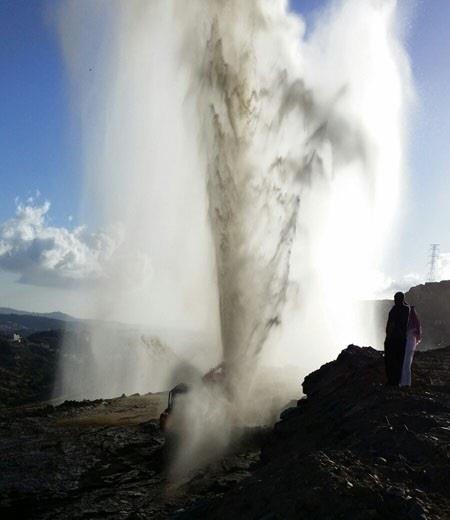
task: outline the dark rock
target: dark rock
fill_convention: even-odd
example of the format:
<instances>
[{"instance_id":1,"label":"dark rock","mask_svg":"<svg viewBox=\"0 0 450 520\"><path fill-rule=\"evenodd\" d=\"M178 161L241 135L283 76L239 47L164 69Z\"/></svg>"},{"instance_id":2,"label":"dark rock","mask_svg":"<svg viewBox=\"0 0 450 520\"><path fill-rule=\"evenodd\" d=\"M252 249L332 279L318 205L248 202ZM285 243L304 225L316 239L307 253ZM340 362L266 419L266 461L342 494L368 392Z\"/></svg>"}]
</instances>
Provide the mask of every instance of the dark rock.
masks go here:
<instances>
[{"instance_id":1,"label":"dark rock","mask_svg":"<svg viewBox=\"0 0 450 520\"><path fill-rule=\"evenodd\" d=\"M334 362L327 364L305 378L303 387L307 397L298 402L297 408L285 410L262 450L260 466L256 466L251 477L229 491L218 501L212 501L202 515L188 518L260 518L269 512L278 518L339 519L357 519L396 520L400 518L423 520L427 518L450 519L450 456L448 450L450 435L450 402L446 389L450 382L450 348L417 353L413 369L414 387L408 392L384 386L385 377L382 353L370 348L360 348L352 345L343 351ZM426 376L431 376L440 383L432 387L426 383ZM240 513L245 503L245 517Z\"/></svg>"},{"instance_id":2,"label":"dark rock","mask_svg":"<svg viewBox=\"0 0 450 520\"><path fill-rule=\"evenodd\" d=\"M410 289L405 295L406 299L408 303L417 307L423 326L423 339L419 347L428 349L433 348L441 348L450 345L450 280L445 281L429 283L416 286Z\"/></svg>"}]
</instances>

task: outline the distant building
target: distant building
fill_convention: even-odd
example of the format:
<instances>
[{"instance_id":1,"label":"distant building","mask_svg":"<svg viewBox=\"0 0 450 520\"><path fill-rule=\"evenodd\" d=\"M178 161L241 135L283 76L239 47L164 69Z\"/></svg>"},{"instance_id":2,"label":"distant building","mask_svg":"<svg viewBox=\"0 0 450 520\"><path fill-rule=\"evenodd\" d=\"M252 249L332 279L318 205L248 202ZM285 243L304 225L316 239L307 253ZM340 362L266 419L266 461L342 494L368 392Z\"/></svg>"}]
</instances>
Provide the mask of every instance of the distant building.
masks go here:
<instances>
[{"instance_id":1,"label":"distant building","mask_svg":"<svg viewBox=\"0 0 450 520\"><path fill-rule=\"evenodd\" d=\"M18 334L13 333L12 336L12 341L16 343L21 343L22 341L22 337Z\"/></svg>"}]
</instances>

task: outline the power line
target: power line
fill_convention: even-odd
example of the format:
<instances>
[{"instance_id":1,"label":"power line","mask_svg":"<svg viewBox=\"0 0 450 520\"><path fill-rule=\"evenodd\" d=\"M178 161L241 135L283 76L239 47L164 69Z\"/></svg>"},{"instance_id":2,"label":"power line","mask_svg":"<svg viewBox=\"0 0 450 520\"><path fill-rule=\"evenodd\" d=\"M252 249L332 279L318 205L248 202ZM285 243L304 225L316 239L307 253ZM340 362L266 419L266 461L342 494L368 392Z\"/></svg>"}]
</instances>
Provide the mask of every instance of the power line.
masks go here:
<instances>
[{"instance_id":1,"label":"power line","mask_svg":"<svg viewBox=\"0 0 450 520\"><path fill-rule=\"evenodd\" d=\"M432 282L436 281L436 277L438 264L440 253L439 248L440 250L440 244L430 244L429 260L428 264L429 268L428 277L428 282Z\"/></svg>"}]
</instances>

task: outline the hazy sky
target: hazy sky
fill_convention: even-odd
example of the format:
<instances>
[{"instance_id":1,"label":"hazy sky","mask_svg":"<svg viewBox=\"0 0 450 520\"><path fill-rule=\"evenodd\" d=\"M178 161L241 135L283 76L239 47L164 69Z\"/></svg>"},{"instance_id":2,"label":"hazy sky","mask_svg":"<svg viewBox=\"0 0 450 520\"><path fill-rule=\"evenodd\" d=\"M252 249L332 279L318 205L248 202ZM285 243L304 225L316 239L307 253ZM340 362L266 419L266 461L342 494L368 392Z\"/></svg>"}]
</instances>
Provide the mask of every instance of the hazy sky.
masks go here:
<instances>
[{"instance_id":1,"label":"hazy sky","mask_svg":"<svg viewBox=\"0 0 450 520\"><path fill-rule=\"evenodd\" d=\"M22 204L22 210L6 230L18 240L32 226L40 226L44 230L43 243L54 241L57 245L55 257L48 260L63 276L69 271L73 279L95 275L99 249L105 244L95 230L73 231L80 224L79 211L81 192L81 152L78 128L70 110L67 80L58 41L46 14L59 0L0 0L0 72L2 79L0 83L0 177L2 181L0 193L0 224L13 218L18 204ZM409 166L399 209L399 223L395 244L384 267L386 275L398 280L411 273L425 276L429 242L439 242L443 253L450 252L450 30L450 0L401 1L407 6L406 45L411 61L417 97L410 124ZM49 285L43 270L41 282L27 270L26 260L15 258L15 264L0 262L0 306L8 305L31 310L65 310L76 314L78 293L61 287L56 276ZM326 0L292 0L292 8L305 16L308 24L313 24L315 12L326 4ZM51 206L42 213L26 212L27 200L31 197L38 206L49 200ZM70 250L76 251L68 261L66 252ZM26 253L32 256L38 252L31 250Z\"/></svg>"}]
</instances>

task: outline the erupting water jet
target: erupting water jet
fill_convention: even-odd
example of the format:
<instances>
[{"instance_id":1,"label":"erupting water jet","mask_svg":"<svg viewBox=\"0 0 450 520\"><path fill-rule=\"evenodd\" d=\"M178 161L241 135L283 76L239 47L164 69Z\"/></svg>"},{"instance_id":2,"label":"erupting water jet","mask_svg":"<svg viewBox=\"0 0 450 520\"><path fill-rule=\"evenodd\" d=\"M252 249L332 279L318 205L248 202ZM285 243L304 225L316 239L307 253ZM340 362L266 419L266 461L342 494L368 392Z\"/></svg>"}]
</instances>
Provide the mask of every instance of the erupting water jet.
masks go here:
<instances>
[{"instance_id":1,"label":"erupting water jet","mask_svg":"<svg viewBox=\"0 0 450 520\"><path fill-rule=\"evenodd\" d=\"M220 341L212 341L202 369L221 360L226 362L231 393L207 424L195 429L186 453L195 454L199 440L225 426L232 407L232 417L245 417L255 394L253 373L260 361L278 364L294 362L309 371L350 342L367 342L371 325L356 318L355 303L369 294L389 234L403 166L405 103L409 90L409 68L398 34L396 1L350 0L335 2L321 14L313 31L306 38L303 20L291 12L284 0L192 0L185 2L170 0L95 3L95 9L80 11L77 2L70 1L61 9L59 26L70 72L78 83L85 142L88 207L96 208L100 223L121 223L124 254L112 260L116 276L99 291L99 315L167 326L182 323L220 335ZM138 254L150 258L154 276L145 281L124 279L121 267ZM208 417L208 410L203 397L186 406L192 417ZM95 73L90 77L83 68L94 59ZM98 22L103 34L91 33Z\"/></svg>"}]
</instances>

